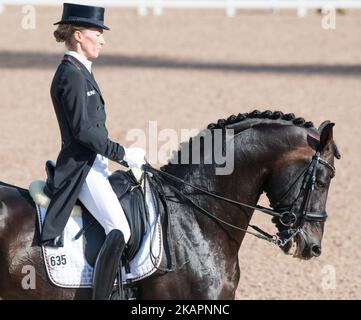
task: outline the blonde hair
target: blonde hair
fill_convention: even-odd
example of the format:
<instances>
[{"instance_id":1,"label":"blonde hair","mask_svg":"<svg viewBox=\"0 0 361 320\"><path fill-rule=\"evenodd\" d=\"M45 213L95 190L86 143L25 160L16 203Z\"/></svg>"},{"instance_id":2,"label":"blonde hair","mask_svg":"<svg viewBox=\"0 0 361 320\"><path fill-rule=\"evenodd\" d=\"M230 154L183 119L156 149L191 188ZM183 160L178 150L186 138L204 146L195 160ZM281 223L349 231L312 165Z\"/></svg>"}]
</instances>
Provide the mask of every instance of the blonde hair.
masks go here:
<instances>
[{"instance_id":1,"label":"blonde hair","mask_svg":"<svg viewBox=\"0 0 361 320\"><path fill-rule=\"evenodd\" d=\"M86 27L73 25L71 24L59 24L57 28L53 33L55 38L57 42L65 42L66 46L68 47L72 46L72 37L75 31L82 31L86 29Z\"/></svg>"}]
</instances>

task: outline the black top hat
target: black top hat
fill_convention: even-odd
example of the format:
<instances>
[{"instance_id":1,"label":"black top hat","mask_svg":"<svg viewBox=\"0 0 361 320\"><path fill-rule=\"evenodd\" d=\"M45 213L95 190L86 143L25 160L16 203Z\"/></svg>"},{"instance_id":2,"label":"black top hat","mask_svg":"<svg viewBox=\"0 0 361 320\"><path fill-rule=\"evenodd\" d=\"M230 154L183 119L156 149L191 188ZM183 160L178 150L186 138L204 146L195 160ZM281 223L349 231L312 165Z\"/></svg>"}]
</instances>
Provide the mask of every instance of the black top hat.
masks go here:
<instances>
[{"instance_id":1,"label":"black top hat","mask_svg":"<svg viewBox=\"0 0 361 320\"><path fill-rule=\"evenodd\" d=\"M83 5L68 3L63 3L63 12L61 21L54 23L54 25L61 24L69 24L89 26L97 27L102 29L111 30L104 25L104 14L105 8L101 7Z\"/></svg>"}]
</instances>

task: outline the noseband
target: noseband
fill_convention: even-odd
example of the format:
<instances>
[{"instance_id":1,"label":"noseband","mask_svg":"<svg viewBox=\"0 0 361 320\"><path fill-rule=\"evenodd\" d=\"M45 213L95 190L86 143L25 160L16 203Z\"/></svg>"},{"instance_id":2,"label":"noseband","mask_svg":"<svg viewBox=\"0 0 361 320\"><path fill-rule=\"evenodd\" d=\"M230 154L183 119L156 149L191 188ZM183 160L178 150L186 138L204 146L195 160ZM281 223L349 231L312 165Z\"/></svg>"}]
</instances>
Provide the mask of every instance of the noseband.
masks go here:
<instances>
[{"instance_id":1,"label":"noseband","mask_svg":"<svg viewBox=\"0 0 361 320\"><path fill-rule=\"evenodd\" d=\"M296 234L300 232L303 221L324 222L327 218L327 214L325 210L314 212L307 210L311 196L315 186L317 168L320 164L326 166L331 172L331 178L335 176L335 168L325 160L320 158L320 151L317 150L310 163L301 173L291 185L287 191L275 205L271 205L274 209L265 207L258 205L254 206L227 198L221 196L199 187L191 184L182 179L163 171L154 168L148 163L143 166L146 175L150 173L162 178L162 182L165 182L172 191L181 198L187 201L190 205L219 222L233 228L250 234L273 243L281 247L291 240ZM272 236L258 227L253 225L248 225L259 233L252 232L229 223L221 219L212 213L196 204L190 197L171 184L169 180L175 182L180 183L209 196L227 202L231 204L256 210L272 216L278 218L281 223L289 228L283 232L289 237L283 240L277 236ZM293 187L301 177L304 177L302 185L297 197L289 207L279 207L278 204L289 194ZM302 194L306 194L304 195L301 206L298 210L296 205ZM298 224L297 228L294 227Z\"/></svg>"}]
</instances>

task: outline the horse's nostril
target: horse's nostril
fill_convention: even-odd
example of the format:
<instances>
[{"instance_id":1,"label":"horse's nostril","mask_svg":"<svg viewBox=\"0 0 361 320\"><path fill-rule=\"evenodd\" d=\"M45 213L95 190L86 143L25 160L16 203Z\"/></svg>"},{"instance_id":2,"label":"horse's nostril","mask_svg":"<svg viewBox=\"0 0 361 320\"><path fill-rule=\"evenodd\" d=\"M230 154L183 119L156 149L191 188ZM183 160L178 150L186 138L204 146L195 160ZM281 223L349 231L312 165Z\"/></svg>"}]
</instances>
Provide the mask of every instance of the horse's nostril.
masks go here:
<instances>
[{"instance_id":1,"label":"horse's nostril","mask_svg":"<svg viewBox=\"0 0 361 320\"><path fill-rule=\"evenodd\" d=\"M321 255L321 247L318 245L313 245L311 248L311 252L312 256L317 257Z\"/></svg>"}]
</instances>

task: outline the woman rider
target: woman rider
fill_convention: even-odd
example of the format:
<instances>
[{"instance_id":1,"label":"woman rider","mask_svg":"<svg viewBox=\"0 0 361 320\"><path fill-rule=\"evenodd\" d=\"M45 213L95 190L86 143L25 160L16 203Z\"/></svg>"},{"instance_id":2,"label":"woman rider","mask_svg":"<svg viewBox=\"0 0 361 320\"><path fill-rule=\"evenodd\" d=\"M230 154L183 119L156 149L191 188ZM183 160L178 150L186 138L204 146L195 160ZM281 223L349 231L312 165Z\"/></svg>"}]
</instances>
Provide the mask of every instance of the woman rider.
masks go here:
<instances>
[{"instance_id":1,"label":"woman rider","mask_svg":"<svg viewBox=\"0 0 361 320\"><path fill-rule=\"evenodd\" d=\"M42 240L44 245L60 246L58 241L66 224L75 203L78 198L102 226L106 234L106 239L99 253L94 270L93 285L93 299L109 299L123 250L130 237L130 229L124 212L108 180L109 173L108 166L108 159L133 167L141 168L144 163L145 151L139 148L126 148L109 139L105 123L106 116L103 97L92 73L92 60L98 58L100 50L105 43L103 34L103 30L110 30L104 24L104 8L92 6L64 3L62 20L54 24L59 26L54 33L57 42L65 42L67 49L62 60L55 73L51 87L51 97L61 132L62 146L55 167L54 179L47 183L45 190L51 197L51 202L47 211L42 232Z\"/></svg>"}]
</instances>

